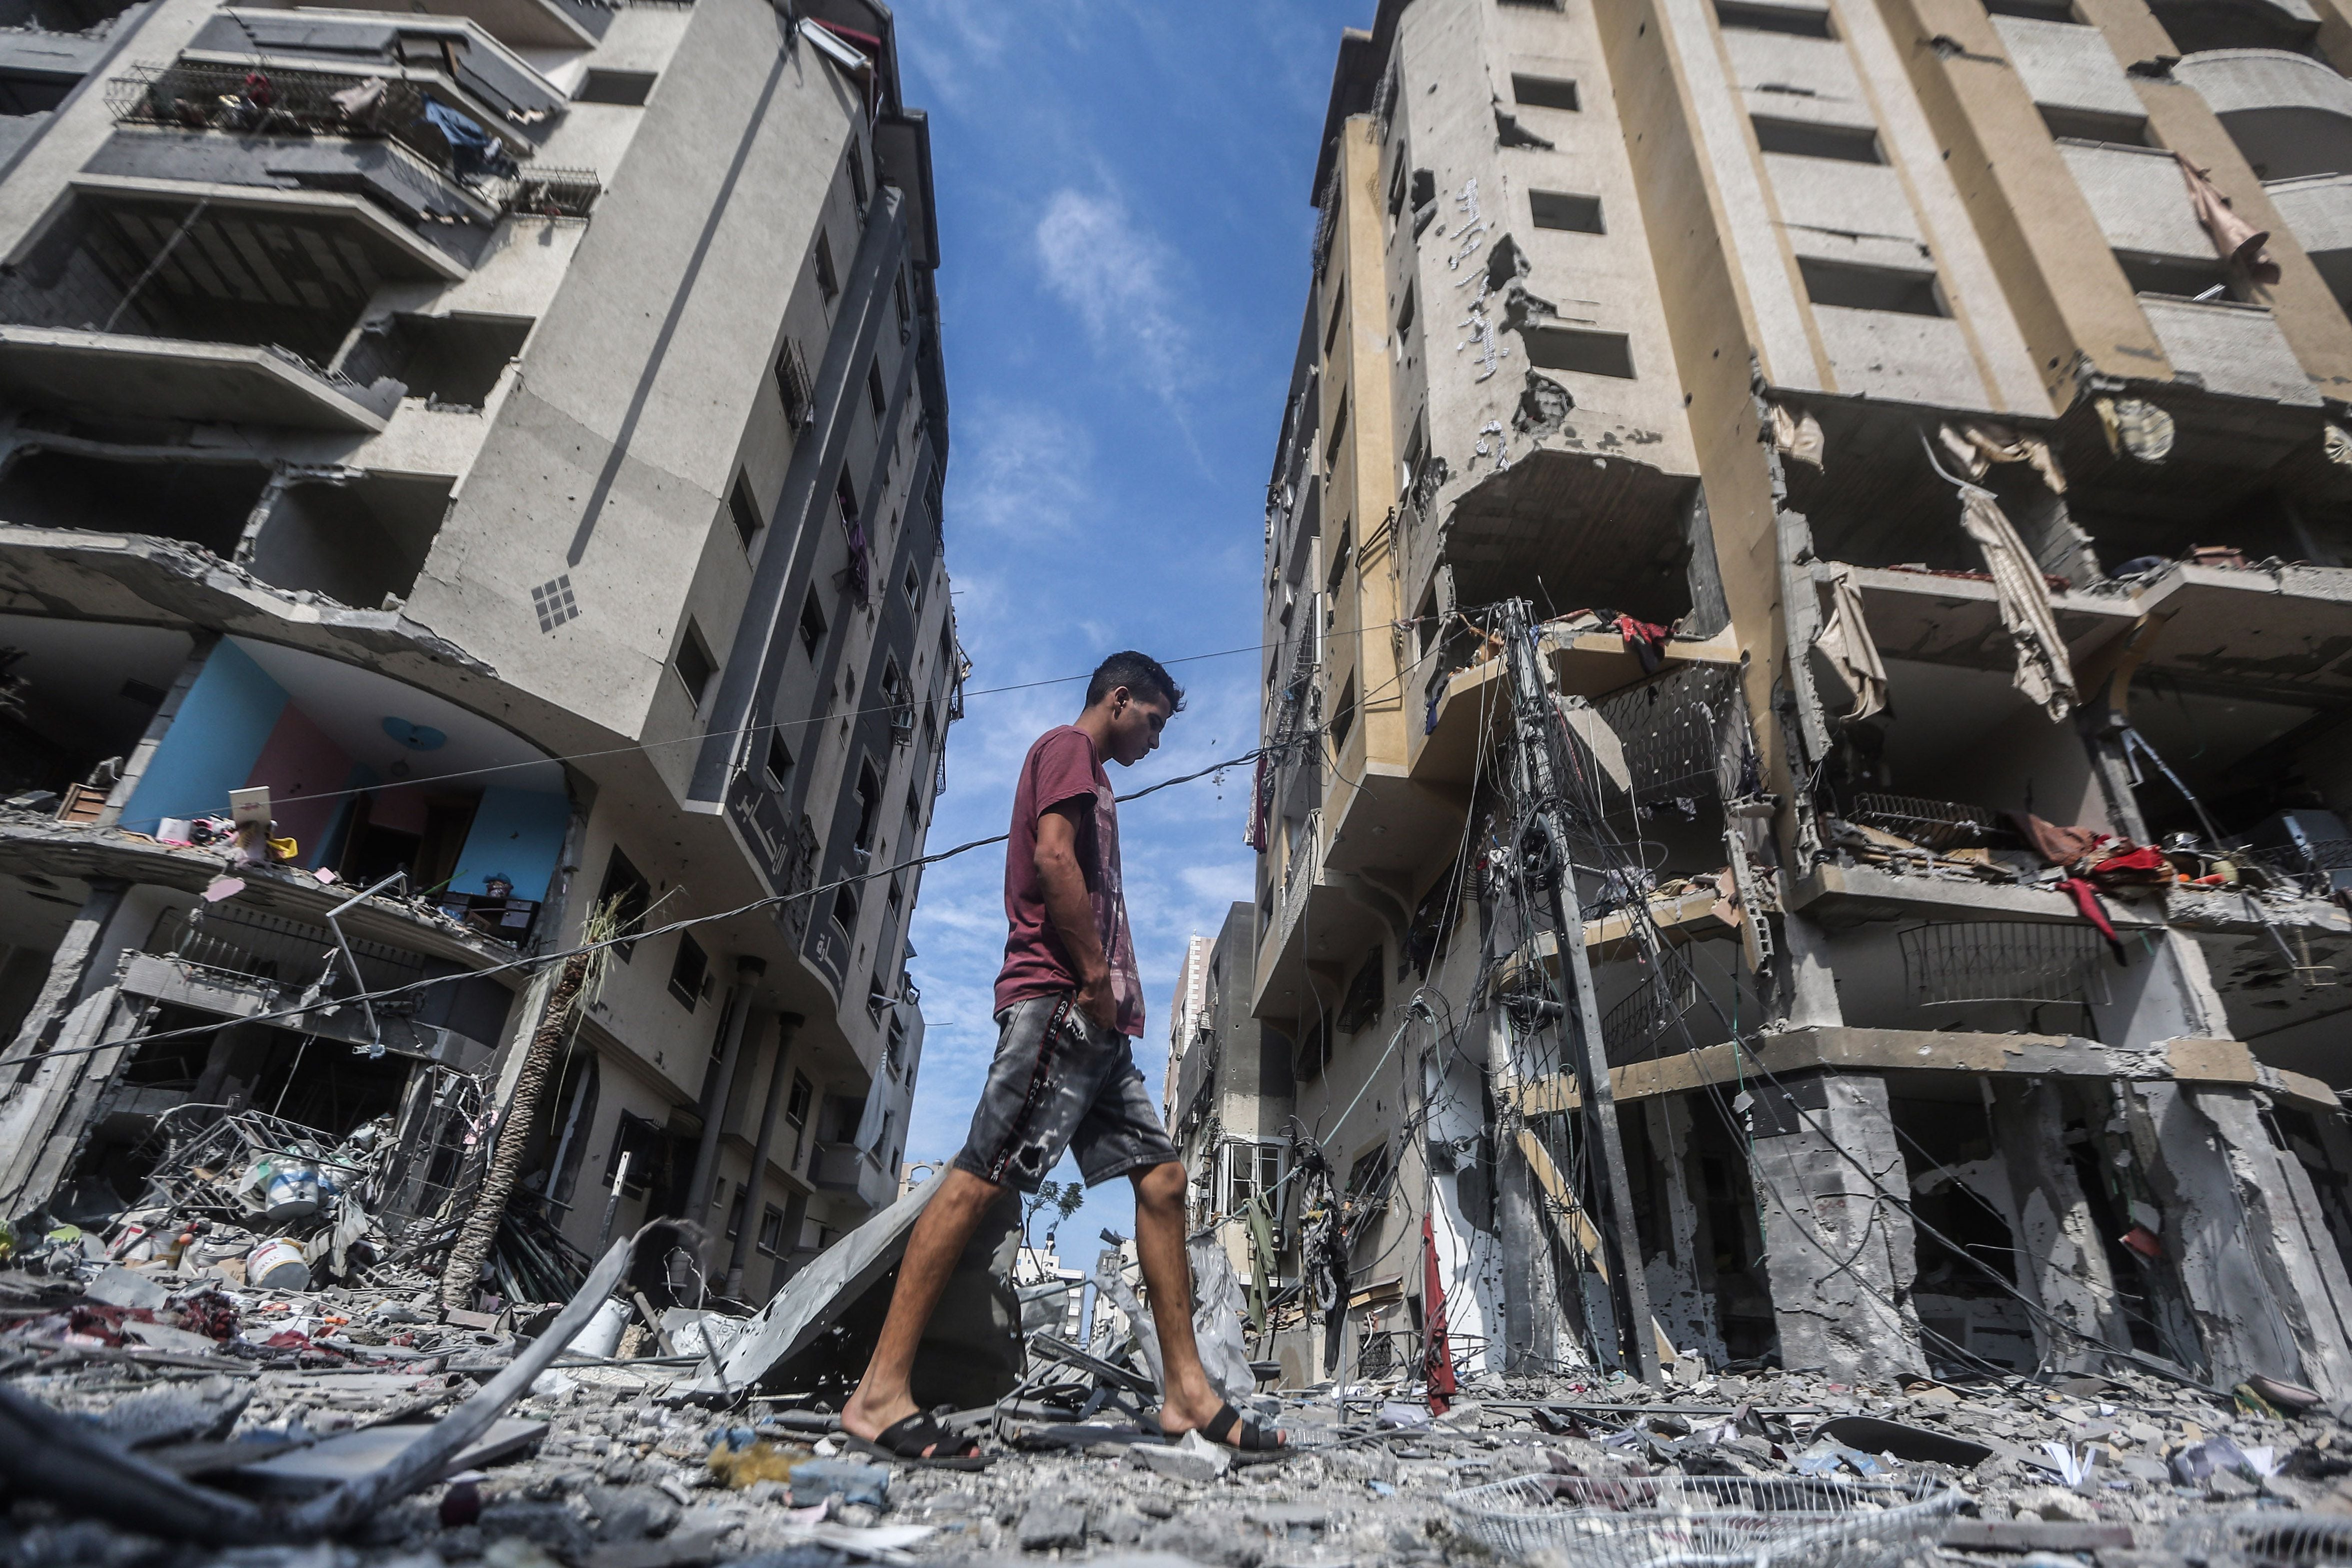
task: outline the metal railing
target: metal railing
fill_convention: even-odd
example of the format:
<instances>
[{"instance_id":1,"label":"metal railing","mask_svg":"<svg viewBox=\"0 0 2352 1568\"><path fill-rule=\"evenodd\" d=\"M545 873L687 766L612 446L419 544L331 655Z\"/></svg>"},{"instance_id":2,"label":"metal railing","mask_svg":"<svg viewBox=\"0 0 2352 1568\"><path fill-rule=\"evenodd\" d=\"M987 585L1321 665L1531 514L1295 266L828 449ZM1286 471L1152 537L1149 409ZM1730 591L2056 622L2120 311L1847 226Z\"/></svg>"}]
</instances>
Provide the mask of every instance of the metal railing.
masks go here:
<instances>
[{"instance_id":1,"label":"metal railing","mask_svg":"<svg viewBox=\"0 0 2352 1568\"><path fill-rule=\"evenodd\" d=\"M2104 1005L2111 998L2101 960L2103 943L2097 931L2084 923L2051 924L2012 921L1967 921L1921 925L1898 933L1906 984L1916 1001L1929 1007L1995 1002Z\"/></svg>"},{"instance_id":2,"label":"metal railing","mask_svg":"<svg viewBox=\"0 0 2352 1568\"><path fill-rule=\"evenodd\" d=\"M447 143L425 116L425 95L414 82L395 78L272 68L265 71L218 62L183 60L167 66L138 65L107 82L106 101L116 122L187 131L298 138L335 137L388 144L415 171L505 213L585 218L602 190L593 171L521 166L516 174L458 175L449 164ZM373 80L384 83L380 96L362 109L348 106L353 91Z\"/></svg>"},{"instance_id":3,"label":"metal railing","mask_svg":"<svg viewBox=\"0 0 2352 1568\"><path fill-rule=\"evenodd\" d=\"M268 981L284 989L301 991L318 983L341 960L334 933L327 927L234 906L215 905L193 909L168 955L183 964L238 979ZM404 986L424 977L423 956L373 941L352 940L349 944L366 989L378 990ZM402 1011L398 1000L378 1003L379 1012Z\"/></svg>"}]
</instances>

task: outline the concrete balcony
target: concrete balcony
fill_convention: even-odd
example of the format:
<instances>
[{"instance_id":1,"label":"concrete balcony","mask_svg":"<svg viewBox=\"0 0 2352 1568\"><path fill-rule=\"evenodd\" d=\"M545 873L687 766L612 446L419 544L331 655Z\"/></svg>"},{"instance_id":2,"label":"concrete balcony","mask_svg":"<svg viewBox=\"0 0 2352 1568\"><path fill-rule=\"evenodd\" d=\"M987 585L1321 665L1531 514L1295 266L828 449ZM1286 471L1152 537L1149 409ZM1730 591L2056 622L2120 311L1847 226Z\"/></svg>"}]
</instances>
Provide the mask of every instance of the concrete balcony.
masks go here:
<instances>
[{"instance_id":1,"label":"concrete balcony","mask_svg":"<svg viewBox=\"0 0 2352 1568\"><path fill-rule=\"evenodd\" d=\"M2219 267L2213 243L2197 219L2173 155L2165 150L2069 141L2059 143L2059 151L2090 206L2109 246L2117 251L2189 260L2208 267Z\"/></svg>"},{"instance_id":2,"label":"concrete balcony","mask_svg":"<svg viewBox=\"0 0 2352 1568\"><path fill-rule=\"evenodd\" d=\"M404 388L388 378L364 387L327 370L379 287L388 280L446 285L467 269L360 195L85 173L0 285L0 385L32 406L99 416L282 426L367 434L383 431Z\"/></svg>"},{"instance_id":3,"label":"concrete balcony","mask_svg":"<svg viewBox=\"0 0 2352 1568\"><path fill-rule=\"evenodd\" d=\"M2292 405L2318 406L2319 395L2268 308L2221 300L2203 302L2172 297L2142 294L2139 302L2178 377L2218 393Z\"/></svg>"},{"instance_id":4,"label":"concrete balcony","mask_svg":"<svg viewBox=\"0 0 2352 1568\"><path fill-rule=\"evenodd\" d=\"M440 96L472 115L520 144L526 140L518 130L562 114L570 105L566 96L519 55L469 18L437 19L411 14L396 21L368 12L233 8L217 13L190 39L189 54L247 68L257 53L270 59L272 79L289 59L314 61L323 70L378 74L431 88Z\"/></svg>"},{"instance_id":5,"label":"concrete balcony","mask_svg":"<svg viewBox=\"0 0 2352 1568\"><path fill-rule=\"evenodd\" d=\"M468 19L506 45L515 48L575 50L593 47L610 27L615 8L588 0L417 0L372 6L343 0L329 9L342 11L379 11L407 18L417 14Z\"/></svg>"},{"instance_id":6,"label":"concrete balcony","mask_svg":"<svg viewBox=\"0 0 2352 1568\"><path fill-rule=\"evenodd\" d=\"M2321 60L2284 49L2218 49L2185 57L2174 68L2174 78L2196 89L2222 122L2257 173L2267 181L2332 172L2352 172L2352 83Z\"/></svg>"},{"instance_id":7,"label":"concrete balcony","mask_svg":"<svg viewBox=\"0 0 2352 1568\"><path fill-rule=\"evenodd\" d=\"M895 1193L895 1180L882 1166L878 1159L847 1144L818 1144L811 1166L812 1184L820 1190L853 1194L867 1207L877 1209L888 1203Z\"/></svg>"},{"instance_id":8,"label":"concrete balcony","mask_svg":"<svg viewBox=\"0 0 2352 1568\"><path fill-rule=\"evenodd\" d=\"M1990 20L2037 106L2112 123L2119 129L2144 120L2146 111L2123 68L2098 27L2018 16L1995 15Z\"/></svg>"},{"instance_id":9,"label":"concrete balcony","mask_svg":"<svg viewBox=\"0 0 2352 1568\"><path fill-rule=\"evenodd\" d=\"M217 424L247 424L373 434L383 430L401 391L395 382L388 394L351 384L274 347L196 342L123 334L0 324L0 389L28 404L63 412Z\"/></svg>"},{"instance_id":10,"label":"concrete balcony","mask_svg":"<svg viewBox=\"0 0 2352 1568\"><path fill-rule=\"evenodd\" d=\"M2352 172L2309 176L2268 183L2264 189L2294 236L2312 260L2339 301L2352 311Z\"/></svg>"}]
</instances>

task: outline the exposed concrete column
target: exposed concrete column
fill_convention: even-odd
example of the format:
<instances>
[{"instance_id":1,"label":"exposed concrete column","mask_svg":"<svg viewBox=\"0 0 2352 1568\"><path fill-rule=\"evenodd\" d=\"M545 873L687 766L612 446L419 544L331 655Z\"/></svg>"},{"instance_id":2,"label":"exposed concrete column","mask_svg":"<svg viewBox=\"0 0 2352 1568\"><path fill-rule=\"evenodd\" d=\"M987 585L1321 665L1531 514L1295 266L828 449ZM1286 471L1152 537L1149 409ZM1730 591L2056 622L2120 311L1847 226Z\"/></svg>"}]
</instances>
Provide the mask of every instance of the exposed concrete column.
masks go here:
<instances>
[{"instance_id":1,"label":"exposed concrete column","mask_svg":"<svg viewBox=\"0 0 2352 1568\"><path fill-rule=\"evenodd\" d=\"M698 1111L702 1126L682 1218L698 1224L708 1214L724 1117L732 1103L747 1020L752 1009L753 989L767 967L763 959L746 955L736 958L737 980L729 996L719 1061L707 1081Z\"/></svg>"},{"instance_id":2,"label":"exposed concrete column","mask_svg":"<svg viewBox=\"0 0 2352 1568\"><path fill-rule=\"evenodd\" d=\"M2131 1346L2130 1330L2095 1223L2063 1140L2063 1117L2057 1085L2033 1078L1998 1076L1990 1079L1991 1131L2011 1189L2019 1283L2049 1315L2083 1334L2118 1347ZM2096 1373L2105 1367L2102 1354L2074 1336L2035 1320L2036 1347L2045 1369Z\"/></svg>"},{"instance_id":3,"label":"exposed concrete column","mask_svg":"<svg viewBox=\"0 0 2352 1568\"><path fill-rule=\"evenodd\" d=\"M771 1058L768 1089L747 1181L742 1219L739 1225L722 1289L724 1293L738 1300L761 1216L768 1165L788 1081L788 1051L797 1030L805 1020L801 1014L784 1013L777 1016L776 1041Z\"/></svg>"},{"instance_id":4,"label":"exposed concrete column","mask_svg":"<svg viewBox=\"0 0 2352 1568\"><path fill-rule=\"evenodd\" d=\"M89 974L106 930L119 908L129 883L119 879L91 879L89 892L52 956L47 975L16 1037L0 1058L0 1066L22 1062L40 1050L56 1030L66 1010L87 994Z\"/></svg>"},{"instance_id":5,"label":"exposed concrete column","mask_svg":"<svg viewBox=\"0 0 2352 1568\"><path fill-rule=\"evenodd\" d=\"M2272 1145L2253 1092L2148 1081L2118 1085L2130 1115L2134 1149L2156 1192L2164 1222L2162 1244L2174 1258L2216 1382L2226 1386L2255 1373L2306 1383L2334 1399L2352 1392L2351 1282L2327 1235L2307 1178L2298 1162Z\"/></svg>"},{"instance_id":6,"label":"exposed concrete column","mask_svg":"<svg viewBox=\"0 0 2352 1568\"><path fill-rule=\"evenodd\" d=\"M1559 1355L1560 1309L1549 1241L1542 1224L1528 1163L1517 1140L1525 1124L1518 1100L1521 1085L1507 1011L1498 1007L1488 1015L1488 1078L1495 1108L1496 1208L1504 1270L1503 1369L1511 1375L1551 1368Z\"/></svg>"},{"instance_id":7,"label":"exposed concrete column","mask_svg":"<svg viewBox=\"0 0 2352 1568\"><path fill-rule=\"evenodd\" d=\"M1690 1191L1688 1154L1690 1118L1687 1098L1680 1095L1659 1095L1641 1102L1654 1162L1650 1176L1660 1197L1658 1209L1664 1249L1644 1262L1654 1314L1678 1348L1696 1348L1712 1362L1718 1364L1727 1358L1716 1315L1716 1301L1703 1277L1698 1250L1698 1211Z\"/></svg>"},{"instance_id":8,"label":"exposed concrete column","mask_svg":"<svg viewBox=\"0 0 2352 1568\"><path fill-rule=\"evenodd\" d=\"M1908 1211L1896 1200L1908 1194L1907 1169L1895 1139L1883 1079L1875 1075L1829 1073L1756 1092L1752 1170L1762 1216L1765 1260L1785 1368L1819 1369L1842 1381L1924 1370L1917 1320L1907 1296L1916 1275L1916 1242Z\"/></svg>"},{"instance_id":9,"label":"exposed concrete column","mask_svg":"<svg viewBox=\"0 0 2352 1568\"><path fill-rule=\"evenodd\" d=\"M89 1049L129 1038L147 1013L149 1004L110 988L82 998L68 1016L52 1051L26 1062L26 1075L0 1105L0 1218L16 1218L47 1204L86 1137L95 1105L124 1061L129 1048Z\"/></svg>"}]
</instances>

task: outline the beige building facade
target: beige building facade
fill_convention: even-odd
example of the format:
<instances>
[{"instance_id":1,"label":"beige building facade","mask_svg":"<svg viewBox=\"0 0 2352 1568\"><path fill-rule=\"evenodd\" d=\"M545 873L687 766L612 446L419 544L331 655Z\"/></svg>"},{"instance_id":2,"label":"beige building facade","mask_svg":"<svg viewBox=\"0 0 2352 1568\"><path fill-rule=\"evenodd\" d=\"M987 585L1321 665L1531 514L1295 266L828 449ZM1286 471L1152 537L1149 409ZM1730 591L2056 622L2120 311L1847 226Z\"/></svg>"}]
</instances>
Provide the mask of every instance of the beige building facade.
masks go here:
<instances>
[{"instance_id":1,"label":"beige building facade","mask_svg":"<svg viewBox=\"0 0 2352 1568\"><path fill-rule=\"evenodd\" d=\"M1295 1310L1268 1320L1324 1370L1421 1355L1438 1281L1453 1352L1502 1368L1634 1361L1636 1343L1849 1374L2160 1358L2206 1376L2344 1380L2352 1148L2334 1093L2352 1082L2337 965L2352 945L2337 887L2351 862L2352 348L2336 199L2352 191L2352 30L2336 6L1871 0L1385 0L1370 30L1342 36L1317 177L1313 273L1267 500L1264 737L1278 754L1254 810L1262 854L1249 1013L1290 1055L1297 1169L1273 1236ZM1533 799L1506 629L1522 625L1568 781L1555 802ZM1549 805L1574 823L1566 883L1588 966L1563 965L1544 891L1561 878L1528 830ZM1625 1155L1612 1177L1571 1064L1580 1015L1595 1020ZM1654 1326L1632 1326L1609 1215L1629 1210ZM1513 1214L1533 1217L1537 1247L1506 1245Z\"/></svg>"}]
</instances>

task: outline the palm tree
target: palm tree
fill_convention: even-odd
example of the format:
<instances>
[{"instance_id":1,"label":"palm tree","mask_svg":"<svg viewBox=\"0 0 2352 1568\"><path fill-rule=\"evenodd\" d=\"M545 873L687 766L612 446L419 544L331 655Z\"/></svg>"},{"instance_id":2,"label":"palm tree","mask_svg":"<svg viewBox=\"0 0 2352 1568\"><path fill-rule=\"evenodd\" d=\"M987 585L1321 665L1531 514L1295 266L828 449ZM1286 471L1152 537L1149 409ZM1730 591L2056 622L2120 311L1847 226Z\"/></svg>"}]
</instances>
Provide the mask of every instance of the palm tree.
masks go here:
<instances>
[{"instance_id":1,"label":"palm tree","mask_svg":"<svg viewBox=\"0 0 2352 1568\"><path fill-rule=\"evenodd\" d=\"M583 949L565 957L499 1124L496 1145L472 1208L453 1247L440 1283L444 1310L470 1310L483 1264L490 1254L499 1224L520 1174L520 1166L551 1069L580 1006L593 998L604 972L609 948L601 945L623 934L617 896L593 908L583 930Z\"/></svg>"}]
</instances>

